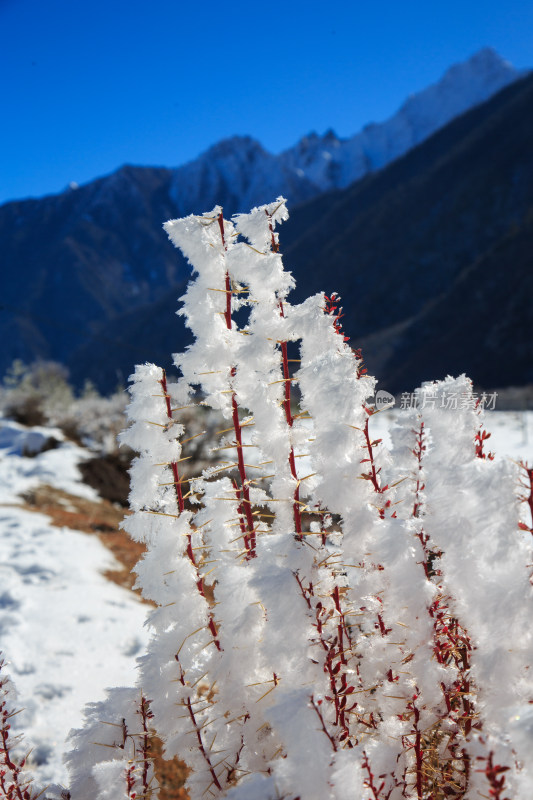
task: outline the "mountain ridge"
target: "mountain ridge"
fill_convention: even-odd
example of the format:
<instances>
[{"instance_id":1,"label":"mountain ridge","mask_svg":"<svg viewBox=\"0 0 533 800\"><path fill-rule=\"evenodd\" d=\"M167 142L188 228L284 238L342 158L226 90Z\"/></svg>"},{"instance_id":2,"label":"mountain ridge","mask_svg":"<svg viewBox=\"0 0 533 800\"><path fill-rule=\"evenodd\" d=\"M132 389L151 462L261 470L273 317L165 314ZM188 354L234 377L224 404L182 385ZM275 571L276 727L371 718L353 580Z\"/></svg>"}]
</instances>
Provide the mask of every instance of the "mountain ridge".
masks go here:
<instances>
[{"instance_id":1,"label":"mountain ridge","mask_svg":"<svg viewBox=\"0 0 533 800\"><path fill-rule=\"evenodd\" d=\"M342 188L385 166L427 138L450 121L471 108L483 102L498 91L524 75L501 57L491 48L483 48L465 61L451 66L437 82L409 96L392 116L380 123L370 122L357 134L342 140L331 130L322 137L315 134L305 138L281 154L283 160L302 170L310 178L314 174L314 181L321 191ZM310 152L315 155L306 173L305 166Z\"/></svg>"}]
</instances>

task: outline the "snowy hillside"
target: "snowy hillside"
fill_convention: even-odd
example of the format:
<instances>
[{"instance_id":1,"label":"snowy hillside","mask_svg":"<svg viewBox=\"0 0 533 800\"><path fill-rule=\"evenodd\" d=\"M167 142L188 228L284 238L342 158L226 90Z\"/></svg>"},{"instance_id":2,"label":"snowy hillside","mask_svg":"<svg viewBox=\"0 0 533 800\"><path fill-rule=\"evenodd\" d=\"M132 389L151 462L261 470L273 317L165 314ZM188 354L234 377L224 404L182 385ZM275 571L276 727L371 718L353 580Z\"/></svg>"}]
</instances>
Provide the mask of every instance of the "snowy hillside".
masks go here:
<instances>
[{"instance_id":1,"label":"snowy hillside","mask_svg":"<svg viewBox=\"0 0 533 800\"><path fill-rule=\"evenodd\" d=\"M288 196L300 202L316 195L317 187L312 180L281 157L273 155L265 150L260 143L247 136L236 136L216 144L195 160L174 170L169 193L180 215L187 215L222 202L225 209L241 210L259 204L265 197Z\"/></svg>"},{"instance_id":2,"label":"snowy hillside","mask_svg":"<svg viewBox=\"0 0 533 800\"><path fill-rule=\"evenodd\" d=\"M22 496L44 484L49 498L55 492L61 510L74 518L79 499L92 503L92 510L96 509L98 498L95 491L82 483L77 464L91 455L87 450L65 441L60 429L25 427L9 420L0 420L0 537L2 557L0 567L0 648L7 662L7 669L18 691L18 707L24 709L16 718L15 727L26 731L25 746L32 749L32 770L38 783L65 782L66 775L62 760L67 732L81 723L81 711L86 703L102 698L104 688L110 685L132 685L135 680L135 656L143 652L148 638L143 626L147 608L132 592L109 581L103 573L117 568L118 563L98 538L54 523L48 514L36 512ZM39 452L51 439L60 446Z\"/></svg>"}]
</instances>

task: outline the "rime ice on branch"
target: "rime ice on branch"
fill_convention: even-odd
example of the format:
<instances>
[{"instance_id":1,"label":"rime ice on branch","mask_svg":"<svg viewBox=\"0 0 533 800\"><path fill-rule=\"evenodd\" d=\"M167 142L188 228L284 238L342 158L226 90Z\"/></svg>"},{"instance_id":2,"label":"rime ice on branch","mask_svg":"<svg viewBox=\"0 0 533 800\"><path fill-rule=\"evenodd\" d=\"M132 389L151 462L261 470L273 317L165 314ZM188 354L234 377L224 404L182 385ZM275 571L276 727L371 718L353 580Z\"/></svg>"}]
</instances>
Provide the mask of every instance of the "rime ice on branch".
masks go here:
<instances>
[{"instance_id":1,"label":"rime ice on branch","mask_svg":"<svg viewBox=\"0 0 533 800\"><path fill-rule=\"evenodd\" d=\"M196 340L176 361L181 376L174 384L153 364L137 367L131 386L130 427L122 439L140 454L132 466L131 514L123 526L148 548L136 571L143 594L157 606L148 617L153 635L133 694L115 695L91 713L88 728L77 735L78 754L72 757L81 798L107 798L110 785L127 797L156 788L139 766L131 768L108 728L112 751L90 749L102 734L95 717L112 722L121 712L129 732L139 696L168 757L178 754L191 768L187 787L192 799L224 797L234 800L440 800L506 792L516 800L531 800L526 755L533 737L522 711L533 698L530 579L531 547L523 522L519 531L516 470L484 457L479 415L470 401L460 410L446 409L440 400L449 389L471 397L471 386L464 377L432 384L433 407L399 415L390 452L373 434L375 379L365 375L359 353L349 347L330 299L321 293L296 306L289 302L293 279L283 268L276 228L289 215L282 199L226 221L221 210L166 223L165 230L195 268L181 311ZM194 406L216 408L226 420L217 433L218 464L185 481L182 471L193 435L180 414Z\"/></svg>"},{"instance_id":2,"label":"rime ice on branch","mask_svg":"<svg viewBox=\"0 0 533 800\"><path fill-rule=\"evenodd\" d=\"M31 787L31 777L26 769L27 753L21 754L21 736L14 734L11 728L11 720L18 713L12 706L13 696L13 687L5 671L5 662L0 652L0 796L6 800L36 800L39 793Z\"/></svg>"},{"instance_id":3,"label":"rime ice on branch","mask_svg":"<svg viewBox=\"0 0 533 800\"><path fill-rule=\"evenodd\" d=\"M75 749L68 754L67 761L71 778L71 788L72 798L78 800L149 800L157 795L157 784L155 780L151 753L153 732L152 720L153 716L146 698L138 689L113 689L107 691L107 699L103 702L90 704L86 709L85 724L83 729L71 732L71 739Z\"/></svg>"}]
</instances>

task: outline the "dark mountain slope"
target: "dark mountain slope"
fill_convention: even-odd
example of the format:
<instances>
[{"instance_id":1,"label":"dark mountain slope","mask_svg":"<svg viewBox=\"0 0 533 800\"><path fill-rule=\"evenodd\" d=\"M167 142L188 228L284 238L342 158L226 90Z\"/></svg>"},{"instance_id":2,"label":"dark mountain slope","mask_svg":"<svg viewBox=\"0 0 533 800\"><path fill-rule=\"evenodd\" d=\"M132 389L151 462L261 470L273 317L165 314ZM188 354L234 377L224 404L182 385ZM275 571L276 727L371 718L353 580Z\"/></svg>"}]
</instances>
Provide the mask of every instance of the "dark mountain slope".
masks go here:
<instances>
[{"instance_id":1,"label":"dark mountain slope","mask_svg":"<svg viewBox=\"0 0 533 800\"><path fill-rule=\"evenodd\" d=\"M184 280L183 263L161 231L161 221L172 216L174 209L168 198L170 170L124 167L113 175L67 193L42 199L11 203L0 208L0 230L2 278L0 333L5 344L1 359L3 368L16 357L31 360L37 355L68 361L76 348L93 334L100 324L126 311L157 300L170 285Z\"/></svg>"},{"instance_id":2,"label":"dark mountain slope","mask_svg":"<svg viewBox=\"0 0 533 800\"><path fill-rule=\"evenodd\" d=\"M69 363L70 372L73 382L78 385L82 384L87 375L100 386L106 389L111 389L119 383L125 385L136 364L147 362L154 362L166 369L172 369L172 354L183 350L192 340L192 336L176 313L179 305L178 300L185 292L187 280L180 285L174 286L166 292L164 296L154 303L129 311L104 325L93 338L83 343L75 352Z\"/></svg>"},{"instance_id":3,"label":"dark mountain slope","mask_svg":"<svg viewBox=\"0 0 533 800\"><path fill-rule=\"evenodd\" d=\"M117 172L72 191L40 199L8 203L0 208L0 261L1 265L0 334L5 344L0 354L0 375L16 357L30 362L37 357L60 360L72 365L77 376L85 369L86 375L99 382L97 363L102 360L101 348L112 346L122 355L121 362L134 352L129 341L124 344L120 319L123 315L126 328L139 309L159 302L169 291L175 299L191 271L162 230L163 221L189 213L200 213L218 203L229 214L248 207L249 202L260 202L266 193L276 196L282 192L301 200L317 193L308 180L287 168L249 137L237 137L213 146L204 156L176 170L126 166ZM91 359L77 365L77 351L93 354Z\"/></svg>"},{"instance_id":4,"label":"dark mountain slope","mask_svg":"<svg viewBox=\"0 0 533 800\"><path fill-rule=\"evenodd\" d=\"M531 334L533 319L532 307L533 289L533 211L530 210L522 224L513 228L489 251L460 272L446 292L430 301L420 313L408 320L362 339L360 343L368 356L367 361L377 375L385 376L386 384L382 381L383 388L398 391L418 385L423 381L466 372L480 387L493 388L514 385L533 384L533 338Z\"/></svg>"},{"instance_id":5,"label":"dark mountain slope","mask_svg":"<svg viewBox=\"0 0 533 800\"><path fill-rule=\"evenodd\" d=\"M507 348L517 349L527 329L512 316L510 306L499 308L502 272L517 292L533 267L533 251L526 250L528 218L533 208L533 77L529 77L509 87L487 103L460 117L419 147L375 176L364 179L346 190L328 194L297 208L281 234L286 263L298 279L300 295L321 290L340 292L346 314L344 326L355 344L367 340L366 357L371 371L378 371L390 390L408 388L421 377L439 377L443 372L464 369L477 381L500 386L504 339L490 336L486 321L498 312ZM467 316L484 336L485 368L452 337L437 367L431 345L447 336L437 317L437 308L449 323L452 309L459 318ZM408 374L391 367L398 360L409 358L397 335L408 326L414 336L413 318L424 319L425 347L416 350L423 363ZM522 367L507 365L505 382L522 383L527 379ZM381 356L374 360L371 344L380 341ZM527 302L522 310L531 327L532 313ZM518 262L510 243L514 241L522 254ZM368 340L369 335L379 332L379 337Z\"/></svg>"}]
</instances>

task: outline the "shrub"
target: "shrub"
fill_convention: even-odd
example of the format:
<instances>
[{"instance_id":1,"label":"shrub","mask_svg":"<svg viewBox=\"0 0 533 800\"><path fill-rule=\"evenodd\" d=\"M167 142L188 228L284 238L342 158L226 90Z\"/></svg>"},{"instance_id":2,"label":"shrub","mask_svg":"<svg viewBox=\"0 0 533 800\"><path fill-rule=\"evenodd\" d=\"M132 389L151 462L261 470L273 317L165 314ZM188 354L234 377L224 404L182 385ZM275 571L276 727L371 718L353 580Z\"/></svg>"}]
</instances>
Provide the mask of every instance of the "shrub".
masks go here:
<instances>
[{"instance_id":1,"label":"shrub","mask_svg":"<svg viewBox=\"0 0 533 800\"><path fill-rule=\"evenodd\" d=\"M4 377L0 395L0 403L3 413L21 423L29 425L42 425L48 422L55 424L57 415L63 413L73 401L73 392L68 383L68 372L64 366L56 362L40 360L29 366L16 359Z\"/></svg>"},{"instance_id":2,"label":"shrub","mask_svg":"<svg viewBox=\"0 0 533 800\"><path fill-rule=\"evenodd\" d=\"M485 457L481 410L465 376L426 385L417 392L418 406L399 415L389 449L373 433L375 383L342 334L337 298L317 295L296 306L286 300L294 280L283 269L275 227L288 217L283 199L225 221L221 209L165 224L167 232L192 263L197 275L185 294L182 314L196 337L193 345L175 360L182 376L172 386L160 368L149 364L135 368L124 443L140 453L131 467L131 514L123 526L148 549L135 571L144 596L156 605L149 618L153 638L141 663L137 690L112 690L107 701L89 708L86 728L76 733L70 758L73 800L150 797L157 790L150 764L150 740L154 732L164 741L166 757L181 756L191 768L187 786L191 798L225 797L234 800L436 800L485 797L530 800L533 782L529 761L532 741L531 535L520 508L517 466ZM199 432L192 433L182 414L197 405L219 411L226 421L218 432L222 463L185 478L183 470ZM299 385L299 409L293 403L293 385Z\"/></svg>"},{"instance_id":3,"label":"shrub","mask_svg":"<svg viewBox=\"0 0 533 800\"><path fill-rule=\"evenodd\" d=\"M28 426L49 425L59 427L67 437L79 442L98 452L109 453L116 451L116 437L125 425L125 408L127 404L127 397L124 391L118 390L108 397L102 397L88 381L78 397L69 382L69 371L59 362L41 360L28 365L16 359L5 375L0 390L0 411L6 416Z\"/></svg>"}]
</instances>

